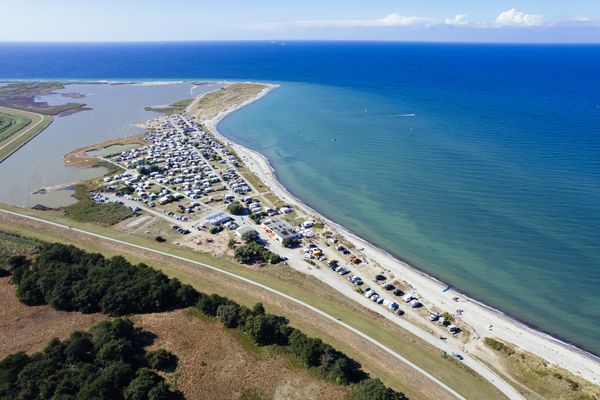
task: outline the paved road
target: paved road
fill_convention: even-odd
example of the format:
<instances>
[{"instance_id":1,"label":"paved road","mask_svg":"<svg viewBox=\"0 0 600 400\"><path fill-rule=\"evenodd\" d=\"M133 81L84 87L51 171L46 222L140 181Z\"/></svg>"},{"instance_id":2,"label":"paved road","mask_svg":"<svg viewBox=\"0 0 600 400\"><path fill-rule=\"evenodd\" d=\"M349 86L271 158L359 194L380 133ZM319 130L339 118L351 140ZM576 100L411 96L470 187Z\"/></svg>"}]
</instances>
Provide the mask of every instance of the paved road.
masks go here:
<instances>
[{"instance_id":1,"label":"paved road","mask_svg":"<svg viewBox=\"0 0 600 400\"><path fill-rule=\"evenodd\" d=\"M313 306L267 286L249 279L204 263L150 248L134 244L106 236L67 226L66 225L19 213L6 210L0 210L3 213L43 223L65 229L69 229L84 234L120 244L169 257L190 263L229 276L260 288L275 294L304 307L333 322L351 331L362 338L370 342L400 361L414 369L459 399L466 399L466 398L438 379L420 367L416 365L391 349L353 327ZM496 375L490 382L502 392L510 399L525 400L522 396L507 383ZM488 374L488 370L485 366L483 372L476 364L474 370L483 376Z\"/></svg>"},{"instance_id":2,"label":"paved road","mask_svg":"<svg viewBox=\"0 0 600 400\"><path fill-rule=\"evenodd\" d=\"M8 147L12 143L27 134L38 126L44 122L44 116L40 114L6 107L0 107L0 111L8 113L17 113L21 115L25 115L32 118L32 123L28 125L17 134L13 134L0 145L0 151ZM38 121L34 121L35 118Z\"/></svg>"}]
</instances>

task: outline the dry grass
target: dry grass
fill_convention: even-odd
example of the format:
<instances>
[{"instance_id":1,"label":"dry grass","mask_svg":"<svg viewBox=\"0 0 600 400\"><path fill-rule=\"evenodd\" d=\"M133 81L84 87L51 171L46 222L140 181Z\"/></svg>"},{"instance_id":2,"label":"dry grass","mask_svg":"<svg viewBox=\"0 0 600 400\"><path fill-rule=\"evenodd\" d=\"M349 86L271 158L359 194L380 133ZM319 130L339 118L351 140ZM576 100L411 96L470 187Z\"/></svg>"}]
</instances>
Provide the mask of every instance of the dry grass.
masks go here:
<instances>
[{"instance_id":1,"label":"dry grass","mask_svg":"<svg viewBox=\"0 0 600 400\"><path fill-rule=\"evenodd\" d=\"M177 355L179 359L179 368L170 378L185 395L186 399L219 399L256 398L248 395L260 395L268 399L350 399L350 388L320 380L309 372L291 365L287 356L275 353L266 354L251 343L245 343L236 331L226 330L218 321L206 318L199 318L188 311L180 310L167 313L136 315L132 319L143 328L156 334L157 338L152 347L163 348Z\"/></svg>"},{"instance_id":2,"label":"dry grass","mask_svg":"<svg viewBox=\"0 0 600 400\"><path fill-rule=\"evenodd\" d=\"M22 304L15 296L15 287L9 283L9 278L0 278L0 336L0 360L10 354L20 351L31 353L43 349L52 338L64 339L76 330L85 330L100 321L107 318L101 314L84 314L76 312L69 312L57 311L46 305L32 307Z\"/></svg>"},{"instance_id":3,"label":"dry grass","mask_svg":"<svg viewBox=\"0 0 600 400\"><path fill-rule=\"evenodd\" d=\"M202 120L215 118L221 112L255 97L259 93L268 86L265 85L252 83L232 83L221 89L218 89L207 93L196 100L189 106L188 111L191 115L196 117Z\"/></svg>"},{"instance_id":4,"label":"dry grass","mask_svg":"<svg viewBox=\"0 0 600 400\"><path fill-rule=\"evenodd\" d=\"M600 387L578 377L564 369L547 363L539 357L496 340L489 338L485 338L487 350L494 368L514 382L521 388L526 398L533 400L555 399L586 400L600 400Z\"/></svg>"}]
</instances>

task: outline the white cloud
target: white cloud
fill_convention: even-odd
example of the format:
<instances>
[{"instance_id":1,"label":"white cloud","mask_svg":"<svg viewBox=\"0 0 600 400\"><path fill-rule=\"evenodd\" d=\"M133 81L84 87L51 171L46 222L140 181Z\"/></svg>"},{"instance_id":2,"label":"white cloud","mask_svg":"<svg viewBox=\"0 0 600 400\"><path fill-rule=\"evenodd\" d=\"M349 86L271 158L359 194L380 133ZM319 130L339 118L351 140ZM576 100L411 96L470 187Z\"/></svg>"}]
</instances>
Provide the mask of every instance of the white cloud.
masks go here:
<instances>
[{"instance_id":1,"label":"white cloud","mask_svg":"<svg viewBox=\"0 0 600 400\"><path fill-rule=\"evenodd\" d=\"M465 14L458 14L452 18L445 18L443 22L447 25L461 26L465 26L469 24L469 20L468 22L467 17Z\"/></svg>"},{"instance_id":2,"label":"white cloud","mask_svg":"<svg viewBox=\"0 0 600 400\"><path fill-rule=\"evenodd\" d=\"M529 14L519 11L513 8L499 14L494 23L499 26L537 26L542 25L543 21L543 17L541 15Z\"/></svg>"},{"instance_id":3,"label":"white cloud","mask_svg":"<svg viewBox=\"0 0 600 400\"><path fill-rule=\"evenodd\" d=\"M404 16L397 13L393 13L381 18L371 19L347 19L315 20L308 20L254 24L250 28L261 30L277 30L289 28L347 28L370 27L393 27L412 26L416 25L427 26L435 23L435 20L429 18L414 16Z\"/></svg>"},{"instance_id":4,"label":"white cloud","mask_svg":"<svg viewBox=\"0 0 600 400\"><path fill-rule=\"evenodd\" d=\"M590 22L591 20L591 18L587 16L583 15L578 15L573 18L573 21L580 22Z\"/></svg>"}]
</instances>

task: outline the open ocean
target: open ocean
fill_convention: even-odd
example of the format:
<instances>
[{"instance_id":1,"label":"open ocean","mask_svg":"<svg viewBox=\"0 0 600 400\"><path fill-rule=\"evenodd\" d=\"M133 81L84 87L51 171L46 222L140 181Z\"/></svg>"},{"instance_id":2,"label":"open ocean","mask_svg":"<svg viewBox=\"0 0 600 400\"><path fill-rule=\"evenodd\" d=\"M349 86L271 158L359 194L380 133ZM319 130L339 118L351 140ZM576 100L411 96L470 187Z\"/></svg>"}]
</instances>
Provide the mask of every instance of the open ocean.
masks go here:
<instances>
[{"instance_id":1,"label":"open ocean","mask_svg":"<svg viewBox=\"0 0 600 400\"><path fill-rule=\"evenodd\" d=\"M600 89L600 46L413 44L390 43L216 42L212 43L128 44L0 44L0 79L81 80L136 80L223 79L271 81L283 85L261 100L229 116L220 124L221 133L268 156L284 186L311 206L366 239L462 291L533 326L600 355Z\"/></svg>"}]
</instances>

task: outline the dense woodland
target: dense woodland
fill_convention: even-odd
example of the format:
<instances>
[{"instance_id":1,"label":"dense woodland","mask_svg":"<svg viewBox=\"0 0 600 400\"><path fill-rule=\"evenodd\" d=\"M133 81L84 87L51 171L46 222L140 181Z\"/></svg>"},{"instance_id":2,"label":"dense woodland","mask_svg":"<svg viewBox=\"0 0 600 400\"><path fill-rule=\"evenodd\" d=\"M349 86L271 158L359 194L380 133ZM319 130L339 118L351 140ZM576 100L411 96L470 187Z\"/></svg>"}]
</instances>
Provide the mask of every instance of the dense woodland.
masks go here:
<instances>
[{"instance_id":1,"label":"dense woodland","mask_svg":"<svg viewBox=\"0 0 600 400\"><path fill-rule=\"evenodd\" d=\"M47 244L42 247L32 264L25 256L16 256L9 259L8 268L17 287L17 297L28 305L48 304L60 310L88 312L101 312L114 316L167 310L192 306L206 316L218 318L226 328L239 330L248 335L257 346L277 346L323 378L344 385L352 385L356 400L405 400L404 395L386 387L380 380L371 378L361 368L359 363L319 339L311 338L289 325L287 318L267 313L260 303L250 309L222 296L204 294L143 264L133 265L121 257L106 258L99 254L88 253L73 246L58 244ZM106 339L96 342L93 333L107 328L101 324L104 328L94 328L91 333L93 346L86 341L87 351L96 358L109 351L111 357L133 357L119 362L143 368L138 370L114 364L113 368L125 399L166 398L162 397L141 397L134 395L130 387L134 382L146 388L155 384L157 393L163 393L161 380L156 380L155 374L144 367L163 369L174 363L169 353L161 352L144 355L141 343L127 335L128 342L117 343L120 338L111 338L111 346L104 347ZM64 343L53 341L43 353L29 357L23 354L11 355L0 364L0 400L19 397L8 397L4 394L27 389L25 381L30 379L28 363L44 365L46 369L67 370L65 377L58 372L44 377L48 381L46 394L20 398L70 399L75 397L46 395L74 373L72 368L67 368L69 358L64 353L73 337ZM101 364L76 368L80 380L90 385L98 379L108 379ZM53 348L62 355L53 358ZM135 377L130 382L127 377Z\"/></svg>"},{"instance_id":2,"label":"dense woodland","mask_svg":"<svg viewBox=\"0 0 600 400\"><path fill-rule=\"evenodd\" d=\"M59 310L76 311L87 313L101 312L113 316L120 316L128 314L154 312L191 306L197 302L198 294L190 285L182 285L177 279L170 279L162 273L143 264L133 265L122 257L106 258L100 254L88 253L74 247L60 244L51 244L42 249L32 266L24 259L20 261L16 257L11 260L12 280L17 286L17 296L24 303L30 305L48 304Z\"/></svg>"},{"instance_id":3,"label":"dense woodland","mask_svg":"<svg viewBox=\"0 0 600 400\"><path fill-rule=\"evenodd\" d=\"M57 339L52 340L43 351L31 355L21 352L11 355L0 361L0 400L9 400L50 399L55 400L164 400L181 398L181 394L172 390L156 370L171 371L177 365L175 356L163 350L155 351L147 351L143 348L152 343L152 335L135 327L130 320L118 318L112 321L101 322L86 332L75 332L67 339L61 342Z\"/></svg>"}]
</instances>

